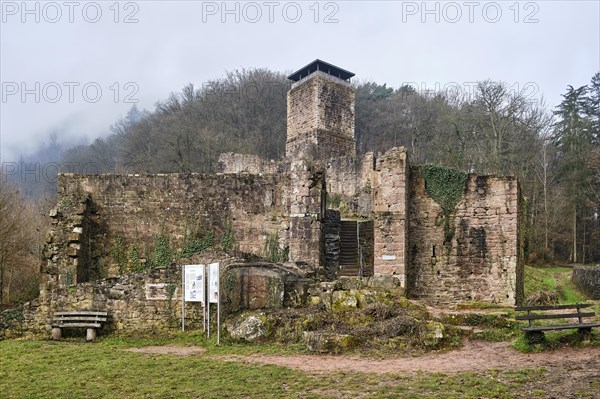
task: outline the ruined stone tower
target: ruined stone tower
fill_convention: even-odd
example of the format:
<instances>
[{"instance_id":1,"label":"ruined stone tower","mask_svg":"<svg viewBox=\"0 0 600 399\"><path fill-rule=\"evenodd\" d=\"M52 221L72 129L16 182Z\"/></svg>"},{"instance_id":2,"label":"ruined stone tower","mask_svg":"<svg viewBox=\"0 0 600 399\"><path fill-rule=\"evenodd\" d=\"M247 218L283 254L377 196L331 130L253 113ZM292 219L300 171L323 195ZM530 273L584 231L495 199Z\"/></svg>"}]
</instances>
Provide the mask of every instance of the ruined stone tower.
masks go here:
<instances>
[{"instance_id":1,"label":"ruined stone tower","mask_svg":"<svg viewBox=\"0 0 600 399\"><path fill-rule=\"evenodd\" d=\"M287 131L286 156L290 159L298 158L325 159L346 155L355 155L356 149L354 136L355 112L355 93L349 80L355 74L318 59L287 77L294 82L287 96Z\"/></svg>"}]
</instances>

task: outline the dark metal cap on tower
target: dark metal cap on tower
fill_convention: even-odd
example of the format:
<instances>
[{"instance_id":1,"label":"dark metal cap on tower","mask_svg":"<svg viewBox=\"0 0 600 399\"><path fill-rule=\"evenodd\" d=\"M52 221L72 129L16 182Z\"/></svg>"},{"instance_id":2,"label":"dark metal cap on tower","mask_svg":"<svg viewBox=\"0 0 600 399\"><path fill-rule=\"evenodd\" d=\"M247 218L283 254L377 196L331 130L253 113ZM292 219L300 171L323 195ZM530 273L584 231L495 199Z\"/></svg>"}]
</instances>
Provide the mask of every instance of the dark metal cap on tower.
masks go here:
<instances>
[{"instance_id":1,"label":"dark metal cap on tower","mask_svg":"<svg viewBox=\"0 0 600 399\"><path fill-rule=\"evenodd\" d=\"M354 73L348 71L318 59L316 60L288 76L287 78L292 81L296 82L317 71L321 71L328 74L343 80L347 81L355 75Z\"/></svg>"}]
</instances>

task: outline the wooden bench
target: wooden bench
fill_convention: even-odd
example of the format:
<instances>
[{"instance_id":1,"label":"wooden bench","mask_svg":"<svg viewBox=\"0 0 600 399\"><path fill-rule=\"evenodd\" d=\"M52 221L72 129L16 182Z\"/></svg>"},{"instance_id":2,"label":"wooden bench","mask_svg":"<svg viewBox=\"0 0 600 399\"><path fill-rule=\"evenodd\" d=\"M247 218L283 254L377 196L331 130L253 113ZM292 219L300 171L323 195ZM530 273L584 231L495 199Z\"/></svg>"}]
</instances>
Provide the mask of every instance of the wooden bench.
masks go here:
<instances>
[{"instance_id":1,"label":"wooden bench","mask_svg":"<svg viewBox=\"0 0 600 399\"><path fill-rule=\"evenodd\" d=\"M517 315L515 320L524 320L528 321L528 326L521 328L525 331L528 342L541 342L544 338L544 331L550 331L572 329L578 329L583 341L591 341L591 329L595 327L600 327L600 323L596 322L585 322L583 318L590 318L595 316L595 312L582 312L582 309L592 306L591 304L580 303L571 305L557 305L516 307L514 311L521 312L527 312L527 315ZM577 323L571 323L548 325L535 325L534 320L550 320L552 319L578 319ZM553 311L567 311L575 308L576 312L549 313Z\"/></svg>"},{"instance_id":2,"label":"wooden bench","mask_svg":"<svg viewBox=\"0 0 600 399\"><path fill-rule=\"evenodd\" d=\"M97 334L97 329L101 328L102 324L103 323L107 322L108 314L107 312L95 311L69 311L65 312L58 312L54 313L52 325L52 339L60 339L62 336L62 328L87 328L86 340L91 341L95 339Z\"/></svg>"}]
</instances>

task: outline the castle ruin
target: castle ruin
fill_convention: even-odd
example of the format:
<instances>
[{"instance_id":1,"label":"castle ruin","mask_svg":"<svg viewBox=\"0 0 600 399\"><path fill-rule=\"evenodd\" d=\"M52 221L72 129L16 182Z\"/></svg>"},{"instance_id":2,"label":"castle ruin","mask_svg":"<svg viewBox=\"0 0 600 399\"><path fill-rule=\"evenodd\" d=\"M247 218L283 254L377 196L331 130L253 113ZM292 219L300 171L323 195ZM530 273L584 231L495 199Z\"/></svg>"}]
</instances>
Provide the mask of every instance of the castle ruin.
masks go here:
<instances>
[{"instance_id":1,"label":"castle ruin","mask_svg":"<svg viewBox=\"0 0 600 399\"><path fill-rule=\"evenodd\" d=\"M114 254L135 254L143 267L146 250L153 246L156 235L166 235L172 248L182 248L193 230L210 231L216 237L228 237L237 253L264 258L266 248L274 249L281 257L280 262L307 270L314 281L331 281L343 276L379 277L391 282L408 296L433 305L444 306L467 301L488 302L512 306L523 298L523 267L520 242L520 191L515 177L479 176L445 168L412 166L405 148L393 148L382 154L369 153L357 155L354 134L355 94L350 81L354 74L318 59L289 76L293 83L288 95L286 159L279 161L264 160L254 155L228 153L220 156L217 174L91 175L60 174L58 180L58 203L50 214L52 224L44 250L40 302L47 311L56 308L57 295L90 280L96 270L104 270L110 279L103 281L103 294L89 287L86 305L97 304L108 294L122 301L128 298L122 265ZM143 313L151 308L147 292L137 294L144 305L128 314ZM455 202L442 200L435 195L448 185ZM157 272L150 283L158 287L161 273Z\"/></svg>"}]
</instances>

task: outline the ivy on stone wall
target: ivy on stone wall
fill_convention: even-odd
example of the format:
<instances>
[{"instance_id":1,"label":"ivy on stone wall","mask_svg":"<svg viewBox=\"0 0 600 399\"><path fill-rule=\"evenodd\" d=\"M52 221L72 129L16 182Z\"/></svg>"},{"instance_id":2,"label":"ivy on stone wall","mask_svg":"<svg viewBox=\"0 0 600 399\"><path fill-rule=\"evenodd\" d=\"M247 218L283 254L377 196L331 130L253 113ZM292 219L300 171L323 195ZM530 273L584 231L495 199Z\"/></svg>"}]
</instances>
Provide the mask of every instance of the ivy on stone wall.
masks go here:
<instances>
[{"instance_id":1,"label":"ivy on stone wall","mask_svg":"<svg viewBox=\"0 0 600 399\"><path fill-rule=\"evenodd\" d=\"M183 258L188 258L209 248L214 245L214 241L215 235L213 231L209 231L201 237L191 238L186 238L178 255L178 257Z\"/></svg>"},{"instance_id":2,"label":"ivy on stone wall","mask_svg":"<svg viewBox=\"0 0 600 399\"><path fill-rule=\"evenodd\" d=\"M142 250L143 256L142 263L144 264L143 268L146 269L150 269L152 268L152 264L153 256L151 248L146 242L143 242L143 252Z\"/></svg>"},{"instance_id":3,"label":"ivy on stone wall","mask_svg":"<svg viewBox=\"0 0 600 399\"><path fill-rule=\"evenodd\" d=\"M144 270L144 267L142 263L138 248L135 244L132 244L129 251L129 260L130 270L134 271L135 272L140 272Z\"/></svg>"},{"instance_id":4,"label":"ivy on stone wall","mask_svg":"<svg viewBox=\"0 0 600 399\"><path fill-rule=\"evenodd\" d=\"M453 211L456 206L461 199L464 192L467 179L467 174L464 170L436 165L428 164L420 167L421 173L425 180L425 188L430 197L440 205L445 213L449 213Z\"/></svg>"},{"instance_id":5,"label":"ivy on stone wall","mask_svg":"<svg viewBox=\"0 0 600 399\"><path fill-rule=\"evenodd\" d=\"M155 236L154 244L155 244L153 261L152 266L156 268L167 266L171 264L173 257L171 249L169 245L169 241L167 236L161 234Z\"/></svg>"},{"instance_id":6,"label":"ivy on stone wall","mask_svg":"<svg viewBox=\"0 0 600 399\"><path fill-rule=\"evenodd\" d=\"M209 222L206 218L200 217L203 213L199 211L198 213L188 215L185 220L184 233L184 238L177 256L179 258L188 258L194 255L202 252L211 247L215 244L215 233Z\"/></svg>"},{"instance_id":7,"label":"ivy on stone wall","mask_svg":"<svg viewBox=\"0 0 600 399\"><path fill-rule=\"evenodd\" d=\"M101 267L100 261L99 258L93 258L90 273L90 279L93 280L99 280L104 278L107 277L105 270Z\"/></svg>"},{"instance_id":8,"label":"ivy on stone wall","mask_svg":"<svg viewBox=\"0 0 600 399\"><path fill-rule=\"evenodd\" d=\"M330 208L337 209L342 201L342 198L340 194L333 194L327 193L327 198L326 196L327 202L327 208Z\"/></svg>"},{"instance_id":9,"label":"ivy on stone wall","mask_svg":"<svg viewBox=\"0 0 600 399\"><path fill-rule=\"evenodd\" d=\"M349 206L343 199L342 195L338 194L331 194L327 193L326 202L328 209L332 209L339 210L340 214L345 218L349 218L353 216Z\"/></svg>"},{"instance_id":10,"label":"ivy on stone wall","mask_svg":"<svg viewBox=\"0 0 600 399\"><path fill-rule=\"evenodd\" d=\"M74 283L74 272L71 270L67 270L65 274L65 285L69 287L73 285Z\"/></svg>"},{"instance_id":11,"label":"ivy on stone wall","mask_svg":"<svg viewBox=\"0 0 600 399\"><path fill-rule=\"evenodd\" d=\"M468 175L464 170L437 165L428 164L420 167L420 171L425 181L425 188L428 194L442 209L444 221L444 243L450 245L455 232L453 216L456 205L459 203L464 193Z\"/></svg>"},{"instance_id":12,"label":"ivy on stone wall","mask_svg":"<svg viewBox=\"0 0 600 399\"><path fill-rule=\"evenodd\" d=\"M116 237L115 242L111 250L111 256L113 261L117 266L119 274L122 275L126 271L127 265L127 256L123 237L119 235Z\"/></svg>"},{"instance_id":13,"label":"ivy on stone wall","mask_svg":"<svg viewBox=\"0 0 600 399\"><path fill-rule=\"evenodd\" d=\"M233 248L233 232L231 226L229 225L221 239L221 246L223 251L228 252L232 250Z\"/></svg>"},{"instance_id":14,"label":"ivy on stone wall","mask_svg":"<svg viewBox=\"0 0 600 399\"><path fill-rule=\"evenodd\" d=\"M276 263L286 262L288 259L288 249L281 249L279 246L279 236L277 231L273 233L269 233L265 242L265 249L264 247L265 258L271 262Z\"/></svg>"}]
</instances>

